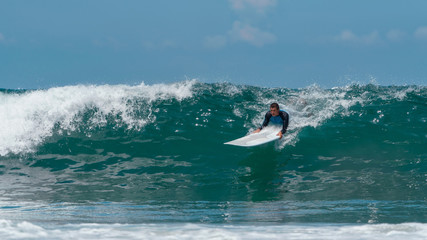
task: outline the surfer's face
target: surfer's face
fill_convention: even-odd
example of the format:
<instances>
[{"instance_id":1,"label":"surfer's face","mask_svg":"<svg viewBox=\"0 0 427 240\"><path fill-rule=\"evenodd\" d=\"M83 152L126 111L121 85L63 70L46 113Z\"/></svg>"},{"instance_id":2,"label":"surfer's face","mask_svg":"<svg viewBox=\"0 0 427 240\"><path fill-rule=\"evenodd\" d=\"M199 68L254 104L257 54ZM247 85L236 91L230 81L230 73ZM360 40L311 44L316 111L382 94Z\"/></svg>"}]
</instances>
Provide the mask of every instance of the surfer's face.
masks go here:
<instances>
[{"instance_id":1,"label":"surfer's face","mask_svg":"<svg viewBox=\"0 0 427 240\"><path fill-rule=\"evenodd\" d=\"M279 109L274 108L270 108L270 111L273 116L278 116L279 114Z\"/></svg>"}]
</instances>

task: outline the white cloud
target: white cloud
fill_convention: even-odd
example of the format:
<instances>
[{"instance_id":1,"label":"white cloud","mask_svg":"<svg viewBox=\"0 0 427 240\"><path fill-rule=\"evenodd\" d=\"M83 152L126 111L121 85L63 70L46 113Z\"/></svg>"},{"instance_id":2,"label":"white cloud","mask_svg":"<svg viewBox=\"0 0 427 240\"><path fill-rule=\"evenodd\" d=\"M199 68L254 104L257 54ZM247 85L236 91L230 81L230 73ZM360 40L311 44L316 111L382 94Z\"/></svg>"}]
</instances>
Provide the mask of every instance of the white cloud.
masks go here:
<instances>
[{"instance_id":1,"label":"white cloud","mask_svg":"<svg viewBox=\"0 0 427 240\"><path fill-rule=\"evenodd\" d=\"M215 49L219 49L226 46L228 43L243 42L259 47L269 44L273 43L278 39L275 35L269 32L263 31L259 29L248 24L241 23L240 21L234 21L232 28L226 35L219 35L206 37L204 40L204 46L208 48Z\"/></svg>"},{"instance_id":2,"label":"white cloud","mask_svg":"<svg viewBox=\"0 0 427 240\"><path fill-rule=\"evenodd\" d=\"M427 40L427 26L424 26L417 28L414 34L414 35L417 39L426 40Z\"/></svg>"},{"instance_id":3,"label":"white cloud","mask_svg":"<svg viewBox=\"0 0 427 240\"><path fill-rule=\"evenodd\" d=\"M393 29L388 32L386 36L388 40L393 41L395 42L400 41L406 36L406 33L402 31L397 29Z\"/></svg>"},{"instance_id":4,"label":"white cloud","mask_svg":"<svg viewBox=\"0 0 427 240\"><path fill-rule=\"evenodd\" d=\"M270 7L272 7L276 5L277 1L275 0L229 0L232 6L232 9L237 10L254 9L258 12L263 12Z\"/></svg>"},{"instance_id":5,"label":"white cloud","mask_svg":"<svg viewBox=\"0 0 427 240\"><path fill-rule=\"evenodd\" d=\"M372 45L380 42L381 40L380 35L379 37L378 31L374 31L371 33L367 35L361 35L359 36L353 33L352 31L348 30L344 30L338 35L334 37L335 41L350 43L354 44L365 45Z\"/></svg>"},{"instance_id":6,"label":"white cloud","mask_svg":"<svg viewBox=\"0 0 427 240\"><path fill-rule=\"evenodd\" d=\"M349 30L346 30L342 31L340 35L336 36L335 39L339 41L355 41L357 38L353 32Z\"/></svg>"},{"instance_id":7,"label":"white cloud","mask_svg":"<svg viewBox=\"0 0 427 240\"><path fill-rule=\"evenodd\" d=\"M249 24L246 22L254 22L253 19L258 19L260 16L263 17L266 10L276 5L278 1L276 0L228 0L231 5L232 10L238 12L238 20L235 20L231 28L227 33L205 37L203 43L206 48L215 49L220 49L231 43L244 42L259 47L275 42L278 39L275 35L267 31L264 31ZM240 15L246 16L244 18ZM243 19L243 22L239 21Z\"/></svg>"},{"instance_id":8,"label":"white cloud","mask_svg":"<svg viewBox=\"0 0 427 240\"><path fill-rule=\"evenodd\" d=\"M226 45L228 41L226 36L221 35L218 35L214 36L209 36L205 38L204 43L205 47L213 49L219 49L226 46Z\"/></svg>"},{"instance_id":9,"label":"white cloud","mask_svg":"<svg viewBox=\"0 0 427 240\"><path fill-rule=\"evenodd\" d=\"M269 32L263 31L248 24L244 24L238 21L235 21L232 28L228 33L232 41L241 41L246 42L252 45L260 47L266 44L274 43L277 39L275 35Z\"/></svg>"}]
</instances>

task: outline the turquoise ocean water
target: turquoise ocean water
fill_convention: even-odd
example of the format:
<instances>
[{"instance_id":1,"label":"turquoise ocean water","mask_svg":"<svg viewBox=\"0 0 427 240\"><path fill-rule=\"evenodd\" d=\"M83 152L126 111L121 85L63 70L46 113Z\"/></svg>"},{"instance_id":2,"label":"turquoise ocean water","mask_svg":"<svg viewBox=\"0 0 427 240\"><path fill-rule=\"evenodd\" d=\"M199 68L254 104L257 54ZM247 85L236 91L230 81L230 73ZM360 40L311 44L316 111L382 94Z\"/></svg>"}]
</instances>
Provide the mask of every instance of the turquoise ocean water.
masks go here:
<instances>
[{"instance_id":1,"label":"turquoise ocean water","mask_svg":"<svg viewBox=\"0 0 427 240\"><path fill-rule=\"evenodd\" d=\"M194 80L168 84L146 85L77 85L38 90L0 90L0 239L198 239L205 238L228 239L356 239L427 239L427 88L423 86L397 86L353 85L328 89L312 86L300 89L266 88L226 83L205 84ZM222 144L245 135L259 127L271 102L276 102L291 115L288 131L282 140L255 148L242 148Z\"/></svg>"}]
</instances>

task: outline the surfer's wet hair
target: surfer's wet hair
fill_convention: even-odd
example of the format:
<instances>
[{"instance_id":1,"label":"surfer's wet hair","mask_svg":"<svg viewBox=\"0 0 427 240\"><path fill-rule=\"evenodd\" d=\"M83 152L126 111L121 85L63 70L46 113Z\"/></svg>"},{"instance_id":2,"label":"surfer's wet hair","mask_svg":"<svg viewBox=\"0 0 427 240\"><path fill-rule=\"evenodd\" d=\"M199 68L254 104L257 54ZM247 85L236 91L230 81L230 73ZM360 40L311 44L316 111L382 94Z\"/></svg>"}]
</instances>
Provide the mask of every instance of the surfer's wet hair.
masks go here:
<instances>
[{"instance_id":1,"label":"surfer's wet hair","mask_svg":"<svg viewBox=\"0 0 427 240\"><path fill-rule=\"evenodd\" d=\"M270 106L270 108L274 108L279 110L280 109L278 103L272 103Z\"/></svg>"}]
</instances>

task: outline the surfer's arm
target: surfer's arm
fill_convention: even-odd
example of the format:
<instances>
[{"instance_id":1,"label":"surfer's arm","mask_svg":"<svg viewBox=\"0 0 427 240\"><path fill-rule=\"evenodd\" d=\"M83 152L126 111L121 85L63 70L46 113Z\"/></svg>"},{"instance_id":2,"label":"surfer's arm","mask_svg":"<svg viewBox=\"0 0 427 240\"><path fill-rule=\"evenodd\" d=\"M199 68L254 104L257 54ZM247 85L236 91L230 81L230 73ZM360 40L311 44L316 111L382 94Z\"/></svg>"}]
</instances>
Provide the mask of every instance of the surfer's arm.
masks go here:
<instances>
[{"instance_id":1,"label":"surfer's arm","mask_svg":"<svg viewBox=\"0 0 427 240\"><path fill-rule=\"evenodd\" d=\"M289 122L289 115L285 112L281 112L281 115L280 115L283 121L283 124L281 132L280 130L281 135L286 133Z\"/></svg>"},{"instance_id":2,"label":"surfer's arm","mask_svg":"<svg viewBox=\"0 0 427 240\"><path fill-rule=\"evenodd\" d=\"M263 128L267 126L270 120L271 116L272 116L270 112L267 112L265 116L265 118L263 124L257 129L252 132L252 133L256 133L260 132Z\"/></svg>"},{"instance_id":3,"label":"surfer's arm","mask_svg":"<svg viewBox=\"0 0 427 240\"><path fill-rule=\"evenodd\" d=\"M269 124L270 119L272 116L273 115L269 112L267 112L265 116L265 118L263 124L257 129L259 129L258 133L260 131Z\"/></svg>"}]
</instances>

